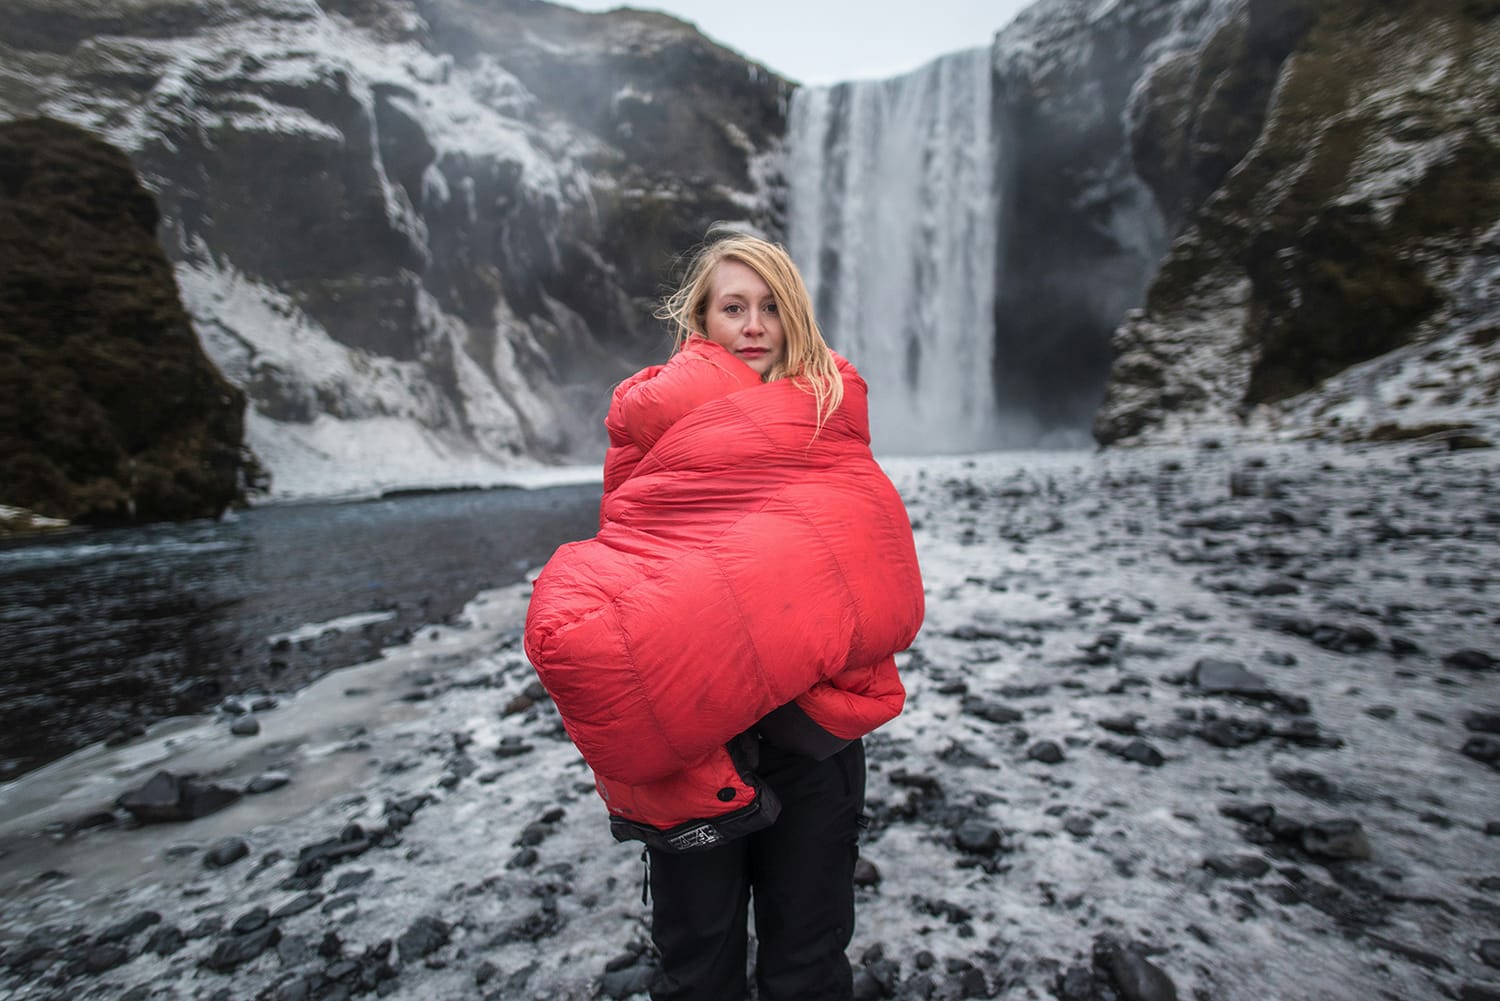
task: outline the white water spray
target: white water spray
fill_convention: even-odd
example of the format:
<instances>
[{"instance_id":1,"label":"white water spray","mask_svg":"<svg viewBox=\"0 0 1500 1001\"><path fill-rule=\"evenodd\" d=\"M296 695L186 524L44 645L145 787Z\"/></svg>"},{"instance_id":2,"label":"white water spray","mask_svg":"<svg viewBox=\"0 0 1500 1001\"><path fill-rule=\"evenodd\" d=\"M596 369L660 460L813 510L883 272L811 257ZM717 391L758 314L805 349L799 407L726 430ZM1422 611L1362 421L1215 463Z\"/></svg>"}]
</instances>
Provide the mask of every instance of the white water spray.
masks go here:
<instances>
[{"instance_id":1,"label":"white water spray","mask_svg":"<svg viewBox=\"0 0 1500 1001\"><path fill-rule=\"evenodd\" d=\"M789 247L809 286L829 344L856 364L870 387L873 446L882 453L955 452L995 447L1001 435L993 386L994 305L999 233L996 138L992 127L990 49L980 48L944 57L900 78L801 89L793 96L788 129Z\"/></svg>"}]
</instances>

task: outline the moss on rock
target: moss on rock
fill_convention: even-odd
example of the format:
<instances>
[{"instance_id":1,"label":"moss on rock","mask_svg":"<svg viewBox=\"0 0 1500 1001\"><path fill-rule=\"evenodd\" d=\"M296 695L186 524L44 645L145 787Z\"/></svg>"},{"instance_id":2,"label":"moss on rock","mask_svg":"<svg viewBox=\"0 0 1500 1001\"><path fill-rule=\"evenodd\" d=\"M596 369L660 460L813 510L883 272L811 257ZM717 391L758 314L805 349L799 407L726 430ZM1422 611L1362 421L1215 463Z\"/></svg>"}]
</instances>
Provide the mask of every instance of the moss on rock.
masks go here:
<instances>
[{"instance_id":1,"label":"moss on rock","mask_svg":"<svg viewBox=\"0 0 1500 1001\"><path fill-rule=\"evenodd\" d=\"M257 472L243 445L243 395L223 379L206 358L181 304L170 265L155 238L157 208L122 153L81 129L45 118L0 123L0 502L72 521L102 524L214 516L244 498L244 481Z\"/></svg>"},{"instance_id":2,"label":"moss on rock","mask_svg":"<svg viewBox=\"0 0 1500 1001\"><path fill-rule=\"evenodd\" d=\"M1458 328L1455 310L1489 233L1500 219L1500 119L1490 98L1500 86L1497 23L1472 4L1454 0L1395 7L1372 0L1254 0L1200 49L1194 61L1168 64L1137 117L1136 158L1148 153L1159 159L1143 172L1165 203L1185 213L1186 227L1163 263L1117 360L1094 429L1100 442L1151 437L1151 429L1203 417L1226 421L1314 390L1351 366ZM1160 399L1191 399L1196 389L1203 404L1173 415ZM1194 205L1201 182L1221 173L1217 187ZM1229 152L1244 147L1244 157L1223 173ZM1264 111L1244 99L1269 93ZM1285 47L1276 74L1265 73ZM1482 314L1462 321L1487 325ZM1238 92L1235 102L1211 99ZM1225 137L1203 145L1198 136Z\"/></svg>"}]
</instances>

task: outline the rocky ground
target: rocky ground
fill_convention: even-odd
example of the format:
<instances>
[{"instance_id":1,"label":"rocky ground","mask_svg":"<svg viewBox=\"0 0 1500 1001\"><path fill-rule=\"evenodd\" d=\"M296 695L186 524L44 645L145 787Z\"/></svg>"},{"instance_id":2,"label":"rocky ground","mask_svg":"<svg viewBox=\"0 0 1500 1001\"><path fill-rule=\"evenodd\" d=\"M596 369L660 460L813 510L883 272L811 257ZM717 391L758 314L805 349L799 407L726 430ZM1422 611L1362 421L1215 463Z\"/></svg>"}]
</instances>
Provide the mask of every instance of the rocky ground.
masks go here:
<instances>
[{"instance_id":1,"label":"rocky ground","mask_svg":"<svg viewBox=\"0 0 1500 1001\"><path fill-rule=\"evenodd\" d=\"M908 711L868 739L871 778L854 955L859 998L1266 999L1500 999L1500 583L1500 501L1489 490L1500 456L1410 444L1353 450L1323 446L1210 447L993 456L889 464L912 513L928 588L929 620L903 665ZM13 998L641 998L652 969L638 850L609 843L602 805L518 647L524 587L480 595L461 624L432 629L373 663L339 672L276 704L242 700L212 718L161 725L133 746L90 749L0 789L0 991ZM197 819L142 824L115 797L132 790L135 815L202 813Z\"/></svg>"}]
</instances>

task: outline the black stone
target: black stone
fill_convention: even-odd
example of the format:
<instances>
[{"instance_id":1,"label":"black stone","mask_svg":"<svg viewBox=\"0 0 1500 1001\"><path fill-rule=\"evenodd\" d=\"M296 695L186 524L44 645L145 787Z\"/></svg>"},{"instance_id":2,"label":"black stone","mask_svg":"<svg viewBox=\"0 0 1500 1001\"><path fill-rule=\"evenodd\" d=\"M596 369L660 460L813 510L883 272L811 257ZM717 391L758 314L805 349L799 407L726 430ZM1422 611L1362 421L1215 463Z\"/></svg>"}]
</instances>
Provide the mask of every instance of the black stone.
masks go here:
<instances>
[{"instance_id":1,"label":"black stone","mask_svg":"<svg viewBox=\"0 0 1500 1001\"><path fill-rule=\"evenodd\" d=\"M114 968L126 962L129 957L129 951L125 946L117 942L95 945L87 953L83 962L83 967L86 972L93 974L98 974Z\"/></svg>"},{"instance_id":2,"label":"black stone","mask_svg":"<svg viewBox=\"0 0 1500 1001\"><path fill-rule=\"evenodd\" d=\"M1107 730L1122 735L1133 736L1139 734L1139 718L1131 716L1105 718L1098 720L1098 725Z\"/></svg>"},{"instance_id":3,"label":"black stone","mask_svg":"<svg viewBox=\"0 0 1500 1001\"><path fill-rule=\"evenodd\" d=\"M272 771L263 773L252 779L247 785L245 791L248 794L256 795L275 790L289 783L291 777L285 773Z\"/></svg>"},{"instance_id":4,"label":"black stone","mask_svg":"<svg viewBox=\"0 0 1500 1001\"><path fill-rule=\"evenodd\" d=\"M125 941L135 936L145 929L161 922L161 915L154 911L145 911L130 918L112 925L101 931L95 939L96 944L104 944Z\"/></svg>"},{"instance_id":5,"label":"black stone","mask_svg":"<svg viewBox=\"0 0 1500 1001\"><path fill-rule=\"evenodd\" d=\"M1222 815L1258 826L1268 826L1277 815L1274 806L1266 804L1226 803L1220 806L1219 810Z\"/></svg>"},{"instance_id":6,"label":"black stone","mask_svg":"<svg viewBox=\"0 0 1500 1001\"><path fill-rule=\"evenodd\" d=\"M275 925L268 925L245 934L234 934L220 940L216 945L211 955L203 961L203 965L217 972L228 973L243 963L255 958L267 949L276 945L282 935Z\"/></svg>"},{"instance_id":7,"label":"black stone","mask_svg":"<svg viewBox=\"0 0 1500 1001\"><path fill-rule=\"evenodd\" d=\"M1210 856L1204 860L1204 866L1220 878L1233 879L1255 879L1266 874L1270 869L1270 864L1262 857L1255 855L1237 855L1233 856Z\"/></svg>"},{"instance_id":8,"label":"black stone","mask_svg":"<svg viewBox=\"0 0 1500 1001\"><path fill-rule=\"evenodd\" d=\"M1485 651L1470 648L1456 651L1446 655L1443 659L1443 663L1449 667L1475 671L1486 671L1495 668L1500 662Z\"/></svg>"},{"instance_id":9,"label":"black stone","mask_svg":"<svg viewBox=\"0 0 1500 1001\"><path fill-rule=\"evenodd\" d=\"M186 939L182 931L173 925L163 925L152 933L148 938L145 944L145 950L160 956L173 955L185 945Z\"/></svg>"},{"instance_id":10,"label":"black stone","mask_svg":"<svg viewBox=\"0 0 1500 1001\"><path fill-rule=\"evenodd\" d=\"M1475 710L1466 714L1463 721L1466 728L1476 732L1500 735L1500 711L1492 710Z\"/></svg>"},{"instance_id":11,"label":"black stone","mask_svg":"<svg viewBox=\"0 0 1500 1001\"><path fill-rule=\"evenodd\" d=\"M268 909L264 907L256 907L242 915L231 924L230 933L238 935L242 935L261 930L269 923L270 916Z\"/></svg>"},{"instance_id":12,"label":"black stone","mask_svg":"<svg viewBox=\"0 0 1500 1001\"><path fill-rule=\"evenodd\" d=\"M1061 763L1064 759L1064 755L1060 747L1054 741L1039 741L1027 750L1027 757L1032 760L1051 765Z\"/></svg>"},{"instance_id":13,"label":"black stone","mask_svg":"<svg viewBox=\"0 0 1500 1001\"><path fill-rule=\"evenodd\" d=\"M188 777L180 777L165 771L160 771L141 787L120 797L116 804L128 811L141 823L180 821L196 819L228 806L240 798L240 792L222 786L201 784Z\"/></svg>"},{"instance_id":14,"label":"black stone","mask_svg":"<svg viewBox=\"0 0 1500 1001\"><path fill-rule=\"evenodd\" d=\"M339 892L351 889L362 885L373 877L373 870L367 869L341 873L334 884L334 891Z\"/></svg>"},{"instance_id":15,"label":"black stone","mask_svg":"<svg viewBox=\"0 0 1500 1001\"><path fill-rule=\"evenodd\" d=\"M421 916L396 941L403 962L423 958L430 955L448 943L452 927L439 919L428 916Z\"/></svg>"},{"instance_id":16,"label":"black stone","mask_svg":"<svg viewBox=\"0 0 1500 1001\"><path fill-rule=\"evenodd\" d=\"M1001 849L1003 842L1000 832L993 827L977 820L966 820L959 825L954 833L954 843L959 850L970 854L981 855L992 855Z\"/></svg>"},{"instance_id":17,"label":"black stone","mask_svg":"<svg viewBox=\"0 0 1500 1001\"><path fill-rule=\"evenodd\" d=\"M659 973L655 964L645 957L638 957L634 964L620 969L606 971L600 979L598 991L605 997L622 1000L646 992Z\"/></svg>"},{"instance_id":18,"label":"black stone","mask_svg":"<svg viewBox=\"0 0 1500 1001\"><path fill-rule=\"evenodd\" d=\"M1117 745L1110 742L1101 742L1099 747L1126 760L1150 767L1158 767L1165 763L1165 757L1153 745L1142 739L1136 739L1123 746Z\"/></svg>"},{"instance_id":19,"label":"black stone","mask_svg":"<svg viewBox=\"0 0 1500 1001\"><path fill-rule=\"evenodd\" d=\"M1093 954L1095 968L1108 975L1123 1001L1178 1001L1175 985L1167 974L1144 957L1133 943L1119 944L1108 935L1101 935L1095 940Z\"/></svg>"},{"instance_id":20,"label":"black stone","mask_svg":"<svg viewBox=\"0 0 1500 1001\"><path fill-rule=\"evenodd\" d=\"M1216 746L1230 749L1255 743L1270 736L1271 726L1267 721L1260 719L1243 719L1235 717L1229 717L1212 720L1200 725L1194 732L1201 739Z\"/></svg>"},{"instance_id":21,"label":"black stone","mask_svg":"<svg viewBox=\"0 0 1500 1001\"><path fill-rule=\"evenodd\" d=\"M995 703L978 696L966 695L961 702L961 708L964 713L993 723L1002 725L1017 722L1024 718L1022 711Z\"/></svg>"},{"instance_id":22,"label":"black stone","mask_svg":"<svg viewBox=\"0 0 1500 1001\"><path fill-rule=\"evenodd\" d=\"M1358 821L1350 819L1336 819L1308 824L1300 832L1301 847L1310 855L1320 858L1338 860L1369 859L1371 849Z\"/></svg>"},{"instance_id":23,"label":"black stone","mask_svg":"<svg viewBox=\"0 0 1500 1001\"><path fill-rule=\"evenodd\" d=\"M1266 679L1246 669L1242 662L1209 658L1203 658L1195 663L1188 676L1188 681L1201 691L1211 694L1229 694L1247 697L1265 697L1272 692Z\"/></svg>"},{"instance_id":24,"label":"black stone","mask_svg":"<svg viewBox=\"0 0 1500 1001\"><path fill-rule=\"evenodd\" d=\"M1463 754L1477 761L1496 767L1500 767L1500 738L1486 734L1479 734L1466 741L1461 750Z\"/></svg>"},{"instance_id":25,"label":"black stone","mask_svg":"<svg viewBox=\"0 0 1500 1001\"><path fill-rule=\"evenodd\" d=\"M881 873L876 865L865 857L856 858L853 875L853 884L858 887L872 888L878 886L882 879Z\"/></svg>"},{"instance_id":26,"label":"black stone","mask_svg":"<svg viewBox=\"0 0 1500 1001\"><path fill-rule=\"evenodd\" d=\"M307 892L299 895L281 906L271 913L270 918L274 920L280 920L311 909L323 901L323 895L315 892Z\"/></svg>"},{"instance_id":27,"label":"black stone","mask_svg":"<svg viewBox=\"0 0 1500 1001\"><path fill-rule=\"evenodd\" d=\"M250 850L247 842L243 838L231 837L217 842L206 851L203 858L204 866L211 868L223 868L248 855Z\"/></svg>"}]
</instances>

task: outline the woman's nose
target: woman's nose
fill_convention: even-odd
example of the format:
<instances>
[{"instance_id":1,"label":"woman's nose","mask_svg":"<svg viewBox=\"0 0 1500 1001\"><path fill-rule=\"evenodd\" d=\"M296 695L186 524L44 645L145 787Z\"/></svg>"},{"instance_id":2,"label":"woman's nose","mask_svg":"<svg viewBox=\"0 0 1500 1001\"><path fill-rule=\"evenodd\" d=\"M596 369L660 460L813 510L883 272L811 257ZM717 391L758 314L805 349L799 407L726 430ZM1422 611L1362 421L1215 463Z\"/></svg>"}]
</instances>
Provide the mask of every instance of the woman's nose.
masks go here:
<instances>
[{"instance_id":1,"label":"woman's nose","mask_svg":"<svg viewBox=\"0 0 1500 1001\"><path fill-rule=\"evenodd\" d=\"M743 332L748 335L753 335L763 333L763 322L761 314L759 310L751 309L747 313L745 326Z\"/></svg>"}]
</instances>

